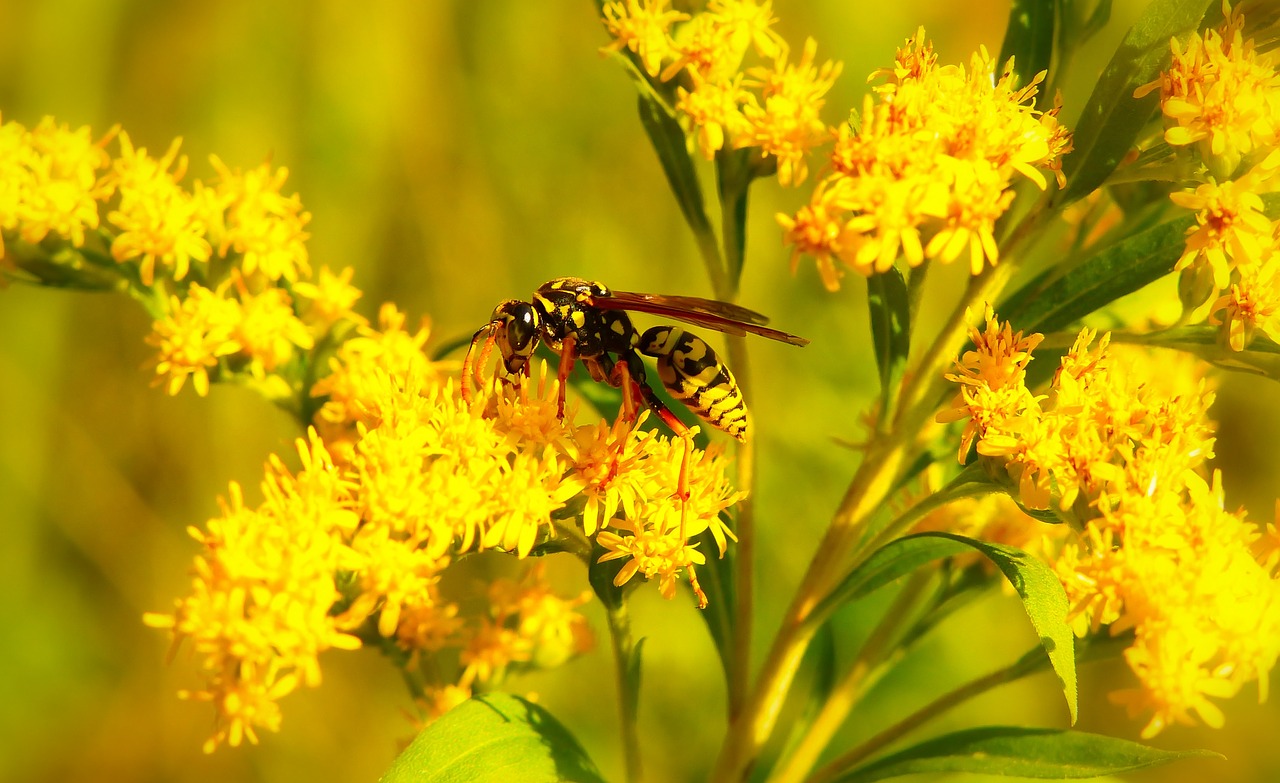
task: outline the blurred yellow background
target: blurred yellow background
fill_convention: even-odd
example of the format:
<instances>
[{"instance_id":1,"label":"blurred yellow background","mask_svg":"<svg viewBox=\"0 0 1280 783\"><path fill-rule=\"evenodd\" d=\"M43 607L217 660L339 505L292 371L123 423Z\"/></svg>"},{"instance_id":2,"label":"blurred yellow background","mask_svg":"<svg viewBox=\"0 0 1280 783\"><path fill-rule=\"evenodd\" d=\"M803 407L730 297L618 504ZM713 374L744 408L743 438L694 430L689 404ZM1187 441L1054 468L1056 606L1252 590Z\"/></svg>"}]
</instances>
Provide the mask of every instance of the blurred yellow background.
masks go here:
<instances>
[{"instance_id":1,"label":"blurred yellow background","mask_svg":"<svg viewBox=\"0 0 1280 783\"><path fill-rule=\"evenodd\" d=\"M267 159L290 170L290 185L312 213L312 265L354 266L366 316L390 299L415 318L429 314L437 342L470 334L502 297L525 296L549 277L582 274L621 289L711 295L700 261L636 117L633 88L620 68L597 54L606 37L589 1L549 2L150 0L0 0L0 114L31 127L45 114L101 134L116 122L156 154L180 135L195 178L209 178L208 155L245 168ZM213 713L174 695L196 681L189 657L165 666L166 638L141 624L143 611L167 610L186 589L194 545L183 529L217 513L216 498L232 479L256 488L267 454L290 451L296 425L250 392L231 387L170 398L148 386L145 316L128 300L12 286L0 296L0 781L230 781L375 780L412 729L400 712L409 702L394 670L373 651L328 655L323 686L285 699L283 730L257 746L200 753ZM860 280L827 295L807 260L793 279L772 214L796 208L806 193L763 182L754 189L742 303L771 315L776 325L814 340L803 352L762 341L753 342L753 407L760 450L761 632L772 628L850 474L855 457L832 440L861 438L859 419L876 389ZM651 781L700 779L712 761L723 726L723 689L711 644L692 604L637 592L636 633L647 637L642 721ZM944 61L962 61L981 43L998 52L1008 6L997 0L965 4L774 0L780 30L796 49L808 34L846 69L827 103L831 123L860 102L868 72L889 62L897 45L923 23ZM995 597L965 612L884 683L848 736L862 737L937 691L1010 660L1035 642L1019 606ZM1280 386L1234 380L1220 393L1220 461L1227 472L1228 501L1267 521L1280 484ZM1254 705L1252 689L1229 705L1226 730L1170 730L1155 743L1170 748L1209 747L1230 756L1230 763L1193 762L1134 776L1134 780L1280 780L1280 707ZM609 778L620 778L610 657L603 648L559 671L522 681L578 736ZM950 727L982 723L1062 725L1066 711L1044 678L997 692L945 720ZM1082 728L1134 737L1139 728L1104 699L1126 674L1115 667L1083 670ZM1065 97L1070 125L1137 1L1117 4L1116 25L1087 51ZM582 570L569 562L558 569L567 594L583 588ZM938 291L961 279L959 269L935 274Z\"/></svg>"}]
</instances>

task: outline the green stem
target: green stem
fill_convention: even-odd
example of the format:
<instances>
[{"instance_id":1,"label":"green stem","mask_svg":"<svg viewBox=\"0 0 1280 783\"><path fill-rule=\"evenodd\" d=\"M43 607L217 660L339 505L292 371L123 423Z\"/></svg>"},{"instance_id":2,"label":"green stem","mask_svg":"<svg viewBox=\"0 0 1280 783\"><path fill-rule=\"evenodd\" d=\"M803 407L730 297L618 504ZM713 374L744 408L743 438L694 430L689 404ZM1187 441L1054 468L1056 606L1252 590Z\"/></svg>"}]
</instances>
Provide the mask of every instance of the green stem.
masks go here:
<instances>
[{"instance_id":1,"label":"green stem","mask_svg":"<svg viewBox=\"0 0 1280 783\"><path fill-rule=\"evenodd\" d=\"M643 770L638 731L638 712L640 671L636 647L631 633L629 616L625 600L619 600L617 604L607 607L607 616L612 648L614 653L616 682L619 696L620 728L628 783L643 783Z\"/></svg>"},{"instance_id":2,"label":"green stem","mask_svg":"<svg viewBox=\"0 0 1280 783\"><path fill-rule=\"evenodd\" d=\"M933 574L932 570L920 569L910 577L859 652L843 679L832 689L815 720L786 762L770 779L779 783L799 783L812 770L820 755L861 698L888 668L889 664L902 649L892 650L891 643L898 638L902 626L911 618L924 588Z\"/></svg>"},{"instance_id":3,"label":"green stem","mask_svg":"<svg viewBox=\"0 0 1280 783\"><path fill-rule=\"evenodd\" d=\"M1028 656L1015 663L972 681L944 695L906 718L869 739L848 753L829 763L808 779L808 783L829 783L847 772L865 759L877 753L921 726L956 706L999 685L1014 681L1039 668L1038 662Z\"/></svg>"},{"instance_id":4,"label":"green stem","mask_svg":"<svg viewBox=\"0 0 1280 783\"><path fill-rule=\"evenodd\" d=\"M714 772L713 780L734 783L745 780L758 754L775 727L785 695L799 669L805 651L817 628L809 616L845 572L858 564L848 560L868 521L891 493L918 434L931 415L948 382L941 375L967 337L966 313L973 303L992 300L1007 281L1016 265L1007 263L987 270L973 281L938 335L909 376L917 381L905 388L891 430L871 444L858 468L788 610L750 700L732 725Z\"/></svg>"},{"instance_id":5,"label":"green stem","mask_svg":"<svg viewBox=\"0 0 1280 783\"><path fill-rule=\"evenodd\" d=\"M749 494L737 505L736 522L736 534L738 538L734 561L734 615L732 629L731 657L727 674L728 688L728 713L731 721L741 709L748 690L753 630L755 538L754 513L754 501L756 490L754 467L756 452L754 439L738 444L736 453L737 487ZM742 390L750 389L750 365L745 338L729 336L727 342L730 362Z\"/></svg>"}]
</instances>

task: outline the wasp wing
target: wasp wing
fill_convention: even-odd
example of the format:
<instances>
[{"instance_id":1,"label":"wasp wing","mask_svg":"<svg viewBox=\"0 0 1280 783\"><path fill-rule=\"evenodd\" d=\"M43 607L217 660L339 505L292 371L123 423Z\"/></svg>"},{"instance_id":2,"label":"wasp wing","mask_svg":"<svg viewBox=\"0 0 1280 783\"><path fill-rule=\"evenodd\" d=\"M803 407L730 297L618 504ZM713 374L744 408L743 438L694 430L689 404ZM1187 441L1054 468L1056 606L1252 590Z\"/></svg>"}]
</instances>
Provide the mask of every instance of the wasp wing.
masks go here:
<instances>
[{"instance_id":1,"label":"wasp wing","mask_svg":"<svg viewBox=\"0 0 1280 783\"><path fill-rule=\"evenodd\" d=\"M689 296L649 294L623 291L612 291L610 296L594 298L592 303L595 307L641 312L667 317L733 335L751 334L797 346L803 346L809 343L807 339L764 326L768 321L767 317L750 309L722 301Z\"/></svg>"}]
</instances>

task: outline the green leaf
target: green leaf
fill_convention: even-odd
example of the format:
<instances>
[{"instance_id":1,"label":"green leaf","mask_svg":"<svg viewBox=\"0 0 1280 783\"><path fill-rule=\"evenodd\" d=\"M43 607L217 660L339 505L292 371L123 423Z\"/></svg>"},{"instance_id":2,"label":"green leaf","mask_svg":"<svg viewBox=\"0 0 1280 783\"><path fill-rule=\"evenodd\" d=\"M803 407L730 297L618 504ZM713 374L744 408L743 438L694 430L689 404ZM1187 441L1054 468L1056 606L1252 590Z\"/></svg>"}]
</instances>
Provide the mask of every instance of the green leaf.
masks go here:
<instances>
[{"instance_id":1,"label":"green leaf","mask_svg":"<svg viewBox=\"0 0 1280 783\"><path fill-rule=\"evenodd\" d=\"M997 309L1001 316L1025 331L1056 331L1170 273L1185 248L1185 231L1194 221L1194 217L1186 216L1163 222L1128 236L1099 250L1061 277L1061 269L1050 269L1009 296Z\"/></svg>"},{"instance_id":2,"label":"green leaf","mask_svg":"<svg viewBox=\"0 0 1280 783\"><path fill-rule=\"evenodd\" d=\"M1059 11L1060 0L1012 0L1003 44L997 65L1002 68L1009 58L1013 57L1019 85L1026 85L1038 73L1049 69L1053 53L1055 26L1055 17ZM1047 100L1051 105L1053 96L1042 93L1037 97L1037 105L1043 107Z\"/></svg>"},{"instance_id":3,"label":"green leaf","mask_svg":"<svg viewBox=\"0 0 1280 783\"><path fill-rule=\"evenodd\" d=\"M475 697L451 710L421 732L395 760L380 783L555 783L562 780L571 783L603 783L603 778L577 741L547 710L517 697L501 693L492 693Z\"/></svg>"},{"instance_id":4,"label":"green leaf","mask_svg":"<svg viewBox=\"0 0 1280 783\"><path fill-rule=\"evenodd\" d=\"M687 223L697 236L711 235L711 228L705 209L701 186L691 157L687 149L684 131L668 105L649 89L642 88L638 97L639 111L641 120Z\"/></svg>"},{"instance_id":5,"label":"green leaf","mask_svg":"<svg viewBox=\"0 0 1280 783\"><path fill-rule=\"evenodd\" d=\"M749 188L756 172L750 159L759 153L749 149L735 150L719 150L716 156L716 170L723 225L722 238L730 283L736 293L745 263L746 226Z\"/></svg>"},{"instance_id":6,"label":"green leaf","mask_svg":"<svg viewBox=\"0 0 1280 783\"><path fill-rule=\"evenodd\" d=\"M1122 773L1191 758L1223 757L1205 750L1167 751L1112 737L1075 731L1021 727L982 727L941 736L870 763L834 779L838 783L866 783L910 774L960 772L990 776L1011 776L1044 779L1082 779Z\"/></svg>"},{"instance_id":7,"label":"green leaf","mask_svg":"<svg viewBox=\"0 0 1280 783\"><path fill-rule=\"evenodd\" d=\"M1129 151L1157 107L1158 93L1152 93L1139 100L1132 97L1136 89L1155 80L1171 58L1170 38L1187 36L1196 30L1208 7L1218 0L1152 0L1119 46L1095 87L1074 130L1074 153L1065 156L1063 169L1068 185L1054 197L1059 207L1081 198L1102 185Z\"/></svg>"},{"instance_id":8,"label":"green leaf","mask_svg":"<svg viewBox=\"0 0 1280 783\"><path fill-rule=\"evenodd\" d=\"M1062 687L1073 724L1077 715L1077 689L1072 631L1067 623L1068 602L1064 590L1052 570L1042 562L1015 547L983 542L950 533L930 532L895 539L872 554L841 583L814 611L813 617L825 618L838 606L858 599L929 562L970 552L977 551L997 566L1018 594Z\"/></svg>"},{"instance_id":9,"label":"green leaf","mask_svg":"<svg viewBox=\"0 0 1280 783\"><path fill-rule=\"evenodd\" d=\"M1005 299L997 308L1000 316L1025 331L1057 331L1162 277L1171 272L1185 248L1187 229L1195 223L1194 216L1187 215L1151 224L1144 214L1134 217L1135 225L1145 226L1111 244L1101 247L1064 274L1060 267L1050 268ZM1262 197L1263 213L1272 220L1280 219L1280 194L1268 194Z\"/></svg>"},{"instance_id":10,"label":"green leaf","mask_svg":"<svg viewBox=\"0 0 1280 783\"><path fill-rule=\"evenodd\" d=\"M906 280L898 269L892 267L885 272L872 275L868 280L868 300L872 334L881 388L881 416L892 416L889 405L906 363L910 346L909 300Z\"/></svg>"},{"instance_id":11,"label":"green leaf","mask_svg":"<svg viewBox=\"0 0 1280 783\"><path fill-rule=\"evenodd\" d=\"M722 558L718 556L719 550L709 529L698 536L700 552L708 553L707 562L698 569L700 583L708 599L708 607L699 613L706 625L717 650L727 685L733 652L732 647L734 641L732 628L736 597L734 579L736 547L729 547Z\"/></svg>"},{"instance_id":12,"label":"green leaf","mask_svg":"<svg viewBox=\"0 0 1280 783\"><path fill-rule=\"evenodd\" d=\"M1142 336L1140 343L1188 352L1216 366L1231 371L1259 375L1280 382L1280 346L1262 333L1255 334L1245 350L1237 352L1223 346L1220 341L1220 328L1202 325L1177 328Z\"/></svg>"}]
</instances>

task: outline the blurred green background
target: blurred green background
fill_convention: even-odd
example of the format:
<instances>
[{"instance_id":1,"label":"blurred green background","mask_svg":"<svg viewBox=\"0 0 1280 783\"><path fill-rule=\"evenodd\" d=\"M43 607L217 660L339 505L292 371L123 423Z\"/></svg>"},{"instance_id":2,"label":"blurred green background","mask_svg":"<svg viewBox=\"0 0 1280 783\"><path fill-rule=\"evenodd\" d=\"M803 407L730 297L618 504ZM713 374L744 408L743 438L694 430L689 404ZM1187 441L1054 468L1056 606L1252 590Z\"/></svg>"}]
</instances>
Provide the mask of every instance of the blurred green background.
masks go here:
<instances>
[{"instance_id":1,"label":"blurred green background","mask_svg":"<svg viewBox=\"0 0 1280 783\"><path fill-rule=\"evenodd\" d=\"M633 89L620 68L597 55L605 37L590 2L428 1L0 0L0 113L31 127L45 114L101 132L119 122L138 144L159 153L179 134L194 177L209 178L211 152L233 166L284 165L312 216L312 264L355 267L366 316L391 299L414 318L430 315L439 342L471 333L500 298L525 295L549 277L583 274L622 289L711 295L700 262L635 115ZM183 530L217 513L216 498L232 479L255 489L268 452L291 452L295 424L248 391L228 387L171 398L148 386L145 316L127 300L12 287L0 299L0 781L228 781L375 780L410 731L405 693L394 670L374 652L328 654L322 688L285 699L283 731L252 747L201 754L212 713L173 695L196 681L189 657L165 667L166 638L140 624L143 611L166 610L188 587L187 569L196 547ZM761 630L772 628L851 472L855 458L833 439L855 440L875 385L860 280L827 295L808 261L792 279L772 215L800 204L805 191L755 187L743 302L814 342L803 351L754 340L752 398L760 450ZM723 691L711 644L691 603L637 593L636 633L647 637L642 722L651 781L700 779L713 758L723 726ZM830 122L861 101L867 72L888 63L896 47L923 23L945 62L964 61L981 43L998 52L1008 6L999 0L961 4L775 0L780 30L796 49L808 34L819 38L819 57L843 59L846 71L828 100ZM944 687L1009 661L1035 642L1019 606L998 596L967 610L883 683L847 735L861 738ZM1280 386L1228 381L1220 395L1220 460L1227 472L1228 502L1269 521L1280 474ZM1270 781L1280 777L1280 706L1258 706L1251 688L1231 703L1224 731L1170 730L1156 744L1217 749L1231 761L1190 763L1133 776L1140 781ZM601 649L559 671L520 682L574 730L609 778L620 778L610 656ZM1062 701L1046 678L996 692L934 728L982 722L1063 724ZM1126 682L1122 667L1085 669L1082 728L1134 737L1140 728L1105 701L1105 692ZM1116 2L1116 23L1083 57L1065 95L1069 125L1137 4ZM568 594L583 588L581 568L560 562L557 574ZM965 270L935 271L935 291L953 289Z\"/></svg>"}]
</instances>

